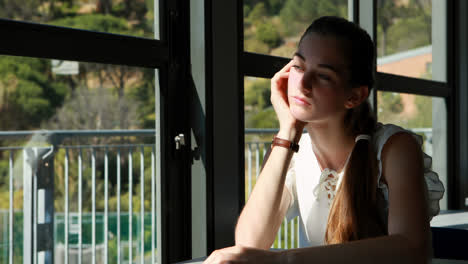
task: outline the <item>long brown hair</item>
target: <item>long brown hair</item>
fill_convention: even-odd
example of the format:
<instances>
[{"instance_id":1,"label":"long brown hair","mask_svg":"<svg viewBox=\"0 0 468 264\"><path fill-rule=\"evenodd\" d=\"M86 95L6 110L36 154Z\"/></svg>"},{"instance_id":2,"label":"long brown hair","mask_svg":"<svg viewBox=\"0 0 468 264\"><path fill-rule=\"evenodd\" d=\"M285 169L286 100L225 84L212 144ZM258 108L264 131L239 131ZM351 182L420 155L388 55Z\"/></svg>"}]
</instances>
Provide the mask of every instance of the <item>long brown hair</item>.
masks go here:
<instances>
[{"instance_id":1,"label":"long brown hair","mask_svg":"<svg viewBox=\"0 0 468 264\"><path fill-rule=\"evenodd\" d=\"M386 230L378 214L377 207L377 165L376 156L370 140L358 140L355 145L350 156L340 185L331 206L324 240L328 244L341 243L385 234ZM367 86L370 92L374 82L375 47L369 35L357 25L342 18L336 17L323 17L314 21L307 29L301 39L308 35L313 33L324 36L331 36L342 41L342 46L350 71L350 88L361 86ZM361 134L371 135L375 129L376 121L370 105L367 100L357 107L349 110L346 114L345 121L349 133L354 136Z\"/></svg>"}]
</instances>

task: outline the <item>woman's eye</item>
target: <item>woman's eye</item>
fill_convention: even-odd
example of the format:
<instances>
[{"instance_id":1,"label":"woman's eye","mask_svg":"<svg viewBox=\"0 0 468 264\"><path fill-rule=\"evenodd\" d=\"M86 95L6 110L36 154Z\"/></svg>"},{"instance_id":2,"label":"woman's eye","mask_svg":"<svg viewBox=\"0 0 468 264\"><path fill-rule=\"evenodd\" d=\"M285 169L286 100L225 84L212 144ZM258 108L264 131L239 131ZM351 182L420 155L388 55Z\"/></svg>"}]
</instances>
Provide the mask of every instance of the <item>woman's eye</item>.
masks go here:
<instances>
[{"instance_id":1,"label":"woman's eye","mask_svg":"<svg viewBox=\"0 0 468 264\"><path fill-rule=\"evenodd\" d=\"M303 69L298 65L294 65L292 66L295 70L299 71L303 71Z\"/></svg>"},{"instance_id":2,"label":"woman's eye","mask_svg":"<svg viewBox=\"0 0 468 264\"><path fill-rule=\"evenodd\" d=\"M322 74L318 74L318 77L323 80L330 81L331 79L328 75Z\"/></svg>"}]
</instances>

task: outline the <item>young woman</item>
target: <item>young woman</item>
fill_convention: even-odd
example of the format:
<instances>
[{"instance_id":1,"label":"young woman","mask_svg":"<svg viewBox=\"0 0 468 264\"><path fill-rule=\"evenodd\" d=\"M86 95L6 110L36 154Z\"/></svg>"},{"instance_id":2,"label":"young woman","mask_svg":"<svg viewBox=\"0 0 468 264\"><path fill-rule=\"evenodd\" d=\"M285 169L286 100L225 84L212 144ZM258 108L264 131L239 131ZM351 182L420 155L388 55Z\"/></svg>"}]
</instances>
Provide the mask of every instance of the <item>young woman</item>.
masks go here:
<instances>
[{"instance_id":1,"label":"young woman","mask_svg":"<svg viewBox=\"0 0 468 264\"><path fill-rule=\"evenodd\" d=\"M344 19L335 17L322 17L311 24L302 37L293 59L271 79L271 101L279 119L280 129L273 141L271 152L261 172L254 189L239 218L236 230L236 246L214 251L204 263L428 263L431 255L431 239L429 221L439 210L439 201L444 193L444 189L436 174L431 170L431 158L421 151L422 138L413 133L393 125L383 125L376 122L367 99L374 82L373 73L375 56L373 43L368 34L356 25ZM284 216L290 218L301 215L301 228L305 234L301 243L302 248L282 251L269 251Z\"/></svg>"}]
</instances>

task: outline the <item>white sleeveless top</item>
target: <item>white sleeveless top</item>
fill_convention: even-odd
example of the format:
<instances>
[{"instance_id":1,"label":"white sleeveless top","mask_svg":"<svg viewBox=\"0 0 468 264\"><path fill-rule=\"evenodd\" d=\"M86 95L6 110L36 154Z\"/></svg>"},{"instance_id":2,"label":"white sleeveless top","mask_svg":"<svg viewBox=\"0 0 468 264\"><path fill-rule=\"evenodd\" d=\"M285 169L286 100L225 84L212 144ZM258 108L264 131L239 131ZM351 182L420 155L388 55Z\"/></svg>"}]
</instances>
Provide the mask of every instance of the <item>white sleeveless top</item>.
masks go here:
<instances>
[{"instance_id":1,"label":"white sleeveless top","mask_svg":"<svg viewBox=\"0 0 468 264\"><path fill-rule=\"evenodd\" d=\"M304 134L299 143L300 147L300 151L293 156L286 177L285 185L289 192L292 198L287 213L286 218L290 220L297 216L301 218L299 247L316 246L323 245L328 217L330 209L331 201L335 194L330 186L335 185L337 190L343 176L343 172L338 174L334 171L326 169L322 172L312 148L311 140L308 134ZM388 214L388 187L381 179L382 164L381 159L381 154L383 147L390 137L399 132L403 132L410 133L422 145L423 142L422 137L412 132L391 124L385 125L378 123L377 128L371 139L377 157L378 167L378 207L382 222L386 227ZM429 216L431 218L439 213L439 201L442 197L445 191L443 186L436 173L431 170L432 162L432 158L424 153L424 176L428 191L428 198ZM334 179L327 176L330 174L335 175Z\"/></svg>"}]
</instances>

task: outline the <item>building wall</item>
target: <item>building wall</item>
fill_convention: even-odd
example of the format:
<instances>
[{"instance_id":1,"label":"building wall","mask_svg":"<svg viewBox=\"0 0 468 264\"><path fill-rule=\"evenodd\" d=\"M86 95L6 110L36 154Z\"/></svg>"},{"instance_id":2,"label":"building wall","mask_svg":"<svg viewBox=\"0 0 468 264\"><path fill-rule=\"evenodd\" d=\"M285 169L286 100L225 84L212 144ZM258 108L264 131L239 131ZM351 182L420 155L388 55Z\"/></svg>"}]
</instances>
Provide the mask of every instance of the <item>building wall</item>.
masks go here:
<instances>
[{"instance_id":1,"label":"building wall","mask_svg":"<svg viewBox=\"0 0 468 264\"><path fill-rule=\"evenodd\" d=\"M404 59L398 61L392 62L377 66L377 71L410 77L419 78L424 75L427 71L427 64L432 62L432 53L428 53L414 56Z\"/></svg>"}]
</instances>

